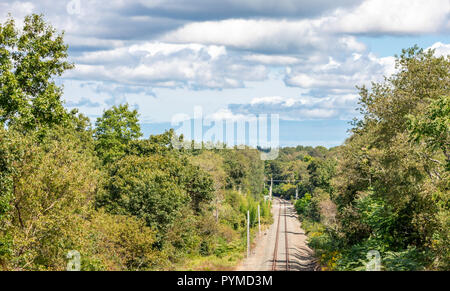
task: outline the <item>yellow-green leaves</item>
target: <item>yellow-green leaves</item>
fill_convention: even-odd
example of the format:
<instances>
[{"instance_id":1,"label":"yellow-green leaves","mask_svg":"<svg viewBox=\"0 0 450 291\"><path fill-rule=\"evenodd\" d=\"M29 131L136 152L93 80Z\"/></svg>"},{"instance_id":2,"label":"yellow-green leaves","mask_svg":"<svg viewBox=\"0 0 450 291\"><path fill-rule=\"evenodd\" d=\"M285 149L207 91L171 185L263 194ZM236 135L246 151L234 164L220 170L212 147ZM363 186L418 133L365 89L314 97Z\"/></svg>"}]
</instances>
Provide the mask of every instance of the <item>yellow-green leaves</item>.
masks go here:
<instances>
[{"instance_id":1,"label":"yellow-green leaves","mask_svg":"<svg viewBox=\"0 0 450 291\"><path fill-rule=\"evenodd\" d=\"M67 45L63 42L63 34L58 34L54 28L47 24L42 15L32 15L25 18L23 29L19 30L12 19L8 20L0 26L0 122L9 126L13 125L24 130L39 130L44 131L52 126L63 123L67 113L63 107L61 98L62 90L55 82L53 78L60 75L65 71L74 67L67 60Z\"/></svg>"},{"instance_id":2,"label":"yellow-green leaves","mask_svg":"<svg viewBox=\"0 0 450 291\"><path fill-rule=\"evenodd\" d=\"M97 119L95 133L96 147L96 151L98 155L103 161L105 164L113 162L122 157L125 153L131 141L138 139L142 136L138 118L138 114L136 110L130 110L127 103L126 105L114 106L103 113L103 116Z\"/></svg>"}]
</instances>

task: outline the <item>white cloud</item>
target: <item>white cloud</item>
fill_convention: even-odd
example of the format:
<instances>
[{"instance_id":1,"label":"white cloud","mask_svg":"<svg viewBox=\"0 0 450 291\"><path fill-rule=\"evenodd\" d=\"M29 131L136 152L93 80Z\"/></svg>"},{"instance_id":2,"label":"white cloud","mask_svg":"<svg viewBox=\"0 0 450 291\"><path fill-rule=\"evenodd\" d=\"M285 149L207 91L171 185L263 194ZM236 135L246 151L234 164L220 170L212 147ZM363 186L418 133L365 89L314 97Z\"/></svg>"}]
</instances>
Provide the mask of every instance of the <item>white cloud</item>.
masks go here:
<instances>
[{"instance_id":1,"label":"white cloud","mask_svg":"<svg viewBox=\"0 0 450 291\"><path fill-rule=\"evenodd\" d=\"M167 41L182 43L197 43L222 45L239 49L263 52L294 53L301 54L303 50L317 49L325 51L330 44L335 48L357 51L365 51L365 46L349 35L354 34L389 34L387 35L437 33L445 29L450 19L450 0L432 0L428 1L416 0L366 0L358 6L349 8L341 8L320 17L297 20L277 19L229 19L214 21L191 22L178 29L169 32L162 38Z\"/></svg>"},{"instance_id":2,"label":"white cloud","mask_svg":"<svg viewBox=\"0 0 450 291\"><path fill-rule=\"evenodd\" d=\"M330 0L317 0L313 1L307 0L223 0L219 1L203 0L185 0L181 1L175 0L139 0L138 3L142 4L144 11L146 8L148 13L154 13L166 15L172 17L178 17L188 19L224 19L232 17L247 17L251 18L258 17L272 18L281 17L294 17L298 18L315 16L334 9L337 7L352 6L362 1L360 0L342 0L338 1Z\"/></svg>"},{"instance_id":3,"label":"white cloud","mask_svg":"<svg viewBox=\"0 0 450 291\"><path fill-rule=\"evenodd\" d=\"M369 84L395 72L393 57L378 58L358 39L358 35L421 35L435 33L448 33L450 29L450 0L347 0L343 1L320 0L316 1L296 0L188 0L184 1L166 0L149 1L143 0L114 0L107 3L97 0L81 1L80 14L68 15L66 8L68 1L30 0L0 3L0 19L10 10L17 19L32 12L43 13L50 22L60 30L64 29L70 46L72 59L77 65L75 70L67 73L64 77L70 79L104 82L103 91L118 98L134 88L146 88L143 95L152 95L152 88L223 89L245 87L249 81L266 81L270 73L276 74L289 86L297 88L313 97L301 97L289 98L277 96L256 98L249 104L238 104L234 109L254 111L276 109L289 118L331 118L349 116L349 109L354 107L355 85ZM437 43L432 46L438 55L450 54L450 44ZM219 112L223 116L237 113L232 110ZM110 85L121 89L110 91L106 88Z\"/></svg>"},{"instance_id":4,"label":"white cloud","mask_svg":"<svg viewBox=\"0 0 450 291\"><path fill-rule=\"evenodd\" d=\"M18 23L21 23L24 17L34 12L35 8L35 5L31 2L27 2L15 1L11 3L6 2L0 3L0 11L3 11L8 12L7 13L2 13L0 15L0 22L3 22L7 19L8 15L6 14L9 13L13 13L12 17L15 17L18 21Z\"/></svg>"},{"instance_id":5,"label":"white cloud","mask_svg":"<svg viewBox=\"0 0 450 291\"><path fill-rule=\"evenodd\" d=\"M281 119L294 120L327 119L339 119L348 120L355 116L355 106L359 96L355 94L347 94L345 95L333 95L323 98L316 98L308 96L302 96L295 98L291 98L279 96L263 97L254 98L249 104L230 104L229 108L233 114L239 115L273 114L279 114Z\"/></svg>"},{"instance_id":6,"label":"white cloud","mask_svg":"<svg viewBox=\"0 0 450 291\"><path fill-rule=\"evenodd\" d=\"M208 46L197 44L171 44L159 42L150 42L142 44L102 51L86 52L74 59L77 65L75 70L67 73L65 77L71 79L86 79L106 81L122 84L156 87L187 87L192 89L207 88L213 88L218 89L243 87L245 81L263 80L267 78L267 69L261 65L246 66L227 54L227 50L222 46Z\"/></svg>"},{"instance_id":7,"label":"white cloud","mask_svg":"<svg viewBox=\"0 0 450 291\"><path fill-rule=\"evenodd\" d=\"M356 85L370 85L371 81L381 81L383 76L390 76L395 70L395 60L393 57L379 58L372 54L357 54L353 53L346 56L341 54L340 58L342 59L339 63L329 56L328 61L324 60L320 61L315 60L311 62L306 62L296 66L291 66L286 73L285 81L288 85L313 90L320 90L322 95L338 90L345 92L349 92L354 91Z\"/></svg>"},{"instance_id":8,"label":"white cloud","mask_svg":"<svg viewBox=\"0 0 450 291\"><path fill-rule=\"evenodd\" d=\"M74 44L83 47L84 50L89 51L94 51L109 48L109 49L122 47L126 45L126 41L122 40L108 39L103 39L95 37L82 36L78 36L70 34L66 34L65 39L66 42L71 45Z\"/></svg>"},{"instance_id":9,"label":"white cloud","mask_svg":"<svg viewBox=\"0 0 450 291\"><path fill-rule=\"evenodd\" d=\"M305 54L313 49L326 50L338 47L342 49L360 50L365 48L362 44L358 44L353 38L349 37L334 39L334 36L320 30L324 19L295 21L262 19L258 20L250 19L228 19L220 21L211 21L190 23L174 31L169 32L162 38L168 42L185 43L199 43L209 45L213 44L217 45L221 45L233 48L260 52L301 54ZM330 41L336 41L330 46Z\"/></svg>"},{"instance_id":10,"label":"white cloud","mask_svg":"<svg viewBox=\"0 0 450 291\"><path fill-rule=\"evenodd\" d=\"M276 55L253 54L250 55L245 55L244 54L243 59L248 61L262 64L267 65L281 66L286 65L291 65L299 63L300 61L298 58L290 56Z\"/></svg>"},{"instance_id":11,"label":"white cloud","mask_svg":"<svg viewBox=\"0 0 450 291\"><path fill-rule=\"evenodd\" d=\"M444 44L440 42L438 42L434 44L428 49L434 49L435 51L435 55L438 56L449 56L450 58L450 44Z\"/></svg>"},{"instance_id":12,"label":"white cloud","mask_svg":"<svg viewBox=\"0 0 450 291\"><path fill-rule=\"evenodd\" d=\"M444 27L450 16L450 1L446 0L431 0L427 1L419 0L366 0L357 7L350 9L339 9L330 16L327 25L327 29L342 33L389 34L413 34L432 33L441 31Z\"/></svg>"},{"instance_id":13,"label":"white cloud","mask_svg":"<svg viewBox=\"0 0 450 291\"><path fill-rule=\"evenodd\" d=\"M296 100L291 98L292 99L287 99L283 97L279 96L270 96L268 97L261 97L253 98L250 103L251 105L262 104L283 104L283 106L287 106L288 107L295 103Z\"/></svg>"}]
</instances>

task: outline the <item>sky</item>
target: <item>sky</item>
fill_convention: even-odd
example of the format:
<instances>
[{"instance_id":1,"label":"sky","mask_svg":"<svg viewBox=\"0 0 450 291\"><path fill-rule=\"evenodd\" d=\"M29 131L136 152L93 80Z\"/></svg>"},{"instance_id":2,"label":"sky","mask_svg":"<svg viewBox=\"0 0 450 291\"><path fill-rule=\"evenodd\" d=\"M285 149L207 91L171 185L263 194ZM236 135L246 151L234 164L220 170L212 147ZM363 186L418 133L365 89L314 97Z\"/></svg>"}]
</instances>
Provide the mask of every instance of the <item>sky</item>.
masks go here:
<instances>
[{"instance_id":1,"label":"sky","mask_svg":"<svg viewBox=\"0 0 450 291\"><path fill-rule=\"evenodd\" d=\"M0 20L4 21L9 13L19 22L29 13L42 13L57 30L65 32L65 39L69 46L70 59L77 66L57 80L64 88L65 105L68 109L77 108L94 121L106 109L125 102L138 109L145 137L160 133L169 128L175 114L194 116L194 108L200 106L204 115L213 120L238 120L266 114L277 114L279 118L279 143L283 146L307 145L332 147L342 144L348 136L349 121L357 116L358 86L379 82L395 72L395 55L399 55L402 49L416 44L425 49L433 48L439 56L450 54L450 0L345 0L341 1L323 0L308 1L304 0L116 0L8 1L0 0Z\"/></svg>"}]
</instances>

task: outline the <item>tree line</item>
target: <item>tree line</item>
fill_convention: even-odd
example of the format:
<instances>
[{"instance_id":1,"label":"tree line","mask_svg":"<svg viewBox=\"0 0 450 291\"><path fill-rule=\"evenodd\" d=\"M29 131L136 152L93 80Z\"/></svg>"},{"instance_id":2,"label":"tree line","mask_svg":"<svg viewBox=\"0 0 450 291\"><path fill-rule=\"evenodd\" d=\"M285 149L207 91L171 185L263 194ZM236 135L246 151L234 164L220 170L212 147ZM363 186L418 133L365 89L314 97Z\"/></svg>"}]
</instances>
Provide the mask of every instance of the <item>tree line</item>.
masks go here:
<instances>
[{"instance_id":1,"label":"tree line","mask_svg":"<svg viewBox=\"0 0 450 291\"><path fill-rule=\"evenodd\" d=\"M62 100L63 88L54 80L75 65L69 62L65 38L38 15L27 16L20 30L11 18L0 26L0 270L64 270L68 262L67 253L74 250L80 253L82 270L123 270L232 269L245 251L246 212L250 211L252 228L257 224L257 206L261 207L262 223L271 223L270 204L262 199L269 190L264 185L264 177L293 182L275 183L272 193L292 200L299 193L295 206L322 270L363 270L368 260L368 251L379 251L383 270L450 270L449 227L450 160L449 147L450 105L449 59L415 47L403 51L396 61L396 74L368 88L360 87L360 118L353 120L351 134L342 146L332 148L300 146L280 149L279 159L263 162L257 149L234 150L176 149L172 143L173 138L184 139L172 130L143 139L137 111L124 104L111 107L92 125L88 118L76 110L67 111Z\"/></svg>"},{"instance_id":2,"label":"tree line","mask_svg":"<svg viewBox=\"0 0 450 291\"><path fill-rule=\"evenodd\" d=\"M283 183L274 187L274 193L292 198L297 188L300 195L294 205L309 236L309 245L314 249L322 270L365 270L369 251L376 251L380 254L382 270L450 270L450 243L449 239L450 221L449 209L450 163L449 145L450 115L450 61L448 56L436 56L433 50L425 51L416 46L402 51L401 55L396 57L396 73L382 82L372 84L371 88L361 87L359 101L361 117L352 122L351 135L343 145L328 150L322 147L299 147L282 149L279 159L266 163L266 174L280 180L300 180L295 183Z\"/></svg>"},{"instance_id":3,"label":"tree line","mask_svg":"<svg viewBox=\"0 0 450 291\"><path fill-rule=\"evenodd\" d=\"M61 35L38 14L25 17L23 28L19 29L11 18L0 26L0 270L65 270L68 263L67 253L75 251L80 254L81 270L175 270L179 269L208 270L232 268L242 257L246 247L246 213L250 211L252 228L256 225L258 204L261 209L262 223L271 222L270 203L263 200L264 165L255 149L232 151L175 149L172 144L175 135L173 130L144 139L139 124L139 114L125 103L105 110L93 127L88 118L76 110L66 110L62 99L63 89L54 79L75 66L68 61L68 47Z\"/></svg>"}]
</instances>

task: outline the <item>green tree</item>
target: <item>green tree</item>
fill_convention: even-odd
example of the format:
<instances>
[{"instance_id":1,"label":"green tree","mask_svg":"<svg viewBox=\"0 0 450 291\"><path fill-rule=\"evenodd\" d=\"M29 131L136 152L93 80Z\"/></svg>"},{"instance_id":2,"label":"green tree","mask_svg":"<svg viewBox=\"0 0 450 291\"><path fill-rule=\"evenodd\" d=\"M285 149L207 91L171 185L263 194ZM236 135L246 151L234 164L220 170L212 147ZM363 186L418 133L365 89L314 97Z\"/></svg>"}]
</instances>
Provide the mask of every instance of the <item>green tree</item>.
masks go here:
<instances>
[{"instance_id":1,"label":"green tree","mask_svg":"<svg viewBox=\"0 0 450 291\"><path fill-rule=\"evenodd\" d=\"M335 166L336 162L332 159L322 159L312 158L309 163L307 169L309 173L309 182L311 186L310 188L312 192L314 188L321 188L329 193L332 193L331 180L335 173Z\"/></svg>"},{"instance_id":2,"label":"green tree","mask_svg":"<svg viewBox=\"0 0 450 291\"><path fill-rule=\"evenodd\" d=\"M341 156L337 170L337 174L332 183L335 190L333 196L338 208L339 231L348 246L354 247L363 245L395 252L412 248L422 251L434 250L434 266L443 266L448 258L448 247L448 219L449 215L448 202L448 172L445 168L445 153L448 149L448 110L445 97L450 91L450 61L448 57L436 57L433 50L427 51L414 47L403 51L396 61L397 73L381 82L373 84L370 90L364 87L360 88L360 99L362 119L355 123L353 134L340 150ZM422 265L431 263L431 255L427 260L421 262ZM370 198L363 198L370 192Z\"/></svg>"},{"instance_id":3,"label":"green tree","mask_svg":"<svg viewBox=\"0 0 450 291\"><path fill-rule=\"evenodd\" d=\"M14 20L10 19L0 25L0 123L9 126L21 127L25 130L36 129L43 130L53 125L63 123L67 114L61 100L62 88L56 85L54 78L61 75L65 71L74 67L66 60L68 47L63 40L64 33L58 34L55 29L45 23L42 15L32 15L25 18L24 25L22 30L17 29Z\"/></svg>"},{"instance_id":4,"label":"green tree","mask_svg":"<svg viewBox=\"0 0 450 291\"><path fill-rule=\"evenodd\" d=\"M126 155L131 155L146 156L154 154L165 155L174 155L183 153L185 149L181 149L177 151L174 151L174 147L172 143L172 139L174 138L175 134L174 130L170 129L162 134L156 135L151 135L149 139L132 140L129 144L126 150ZM182 137L177 139L181 142L183 141Z\"/></svg>"},{"instance_id":5,"label":"green tree","mask_svg":"<svg viewBox=\"0 0 450 291\"><path fill-rule=\"evenodd\" d=\"M426 110L425 114L417 116L409 115L409 127L412 138L415 142L424 142L427 148L434 152L440 150L441 150L444 155L446 162L446 167L447 171L450 171L450 153L449 149L450 145L450 95L446 95L432 101Z\"/></svg>"},{"instance_id":6,"label":"green tree","mask_svg":"<svg viewBox=\"0 0 450 291\"><path fill-rule=\"evenodd\" d=\"M194 165L199 166L202 170L210 175L213 181L214 195L215 215L217 221L219 217L220 208L221 204L224 200L225 196L225 190L226 176L225 172L223 168L223 158L219 155L213 152L209 151L205 151L200 154L196 156L190 157L190 162Z\"/></svg>"},{"instance_id":7,"label":"green tree","mask_svg":"<svg viewBox=\"0 0 450 291\"><path fill-rule=\"evenodd\" d=\"M13 185L13 177L15 170L13 163L16 158L13 152L12 146L13 142L11 137L6 130L0 127L0 265L5 265L7 260L9 259L12 252L12 239L7 226L10 219L11 202L14 197L13 194L14 183Z\"/></svg>"},{"instance_id":8,"label":"green tree","mask_svg":"<svg viewBox=\"0 0 450 291\"><path fill-rule=\"evenodd\" d=\"M158 231L159 239L163 237L168 228L173 224L180 215L180 210L182 206L190 201L190 197L178 183L177 179L173 174L178 166L176 160L167 158L160 156L142 157L134 156L126 156L112 166L111 175L105 187L104 193L98 197L97 202L98 206L103 207L109 212L114 214L133 215L145 220L147 225Z\"/></svg>"},{"instance_id":9,"label":"green tree","mask_svg":"<svg viewBox=\"0 0 450 291\"><path fill-rule=\"evenodd\" d=\"M178 184L181 187L188 193L191 199L191 206L196 212L200 212L201 204L210 202L213 197L214 188L210 173L198 166L198 163L191 163L189 160L189 155L183 150L174 149L172 142L175 133L172 129L160 135L152 135L149 139L141 140L135 140L131 142L126 150L126 155L135 155L141 157L148 157L161 156L161 160L173 161L170 163L162 164L161 167L175 177Z\"/></svg>"},{"instance_id":10,"label":"green tree","mask_svg":"<svg viewBox=\"0 0 450 291\"><path fill-rule=\"evenodd\" d=\"M162 253L157 251L153 246L155 242L155 233L152 229L145 225L145 222L133 216L119 215L114 215L101 211L90 211L87 218L81 217L76 217L75 226L68 231L68 236L71 240L71 248L80 252L81 258L81 270L91 271L104 270L112 271L135 270L151 270L164 268L167 264L166 256ZM64 264L60 269L64 270Z\"/></svg>"},{"instance_id":11,"label":"green tree","mask_svg":"<svg viewBox=\"0 0 450 291\"><path fill-rule=\"evenodd\" d=\"M130 110L128 104L116 106L104 111L103 116L97 119L95 131L94 135L96 143L95 150L104 163L110 163L122 157L125 153L130 142L139 138L142 136L138 118L138 112L135 110Z\"/></svg>"},{"instance_id":12,"label":"green tree","mask_svg":"<svg viewBox=\"0 0 450 291\"><path fill-rule=\"evenodd\" d=\"M238 190L239 188L243 191L247 191L255 195L261 195L264 181L264 163L260 158L260 154L258 150L252 149L237 149L230 151L223 151L222 155L224 159L224 169L227 175L226 182L226 188Z\"/></svg>"},{"instance_id":13,"label":"green tree","mask_svg":"<svg viewBox=\"0 0 450 291\"><path fill-rule=\"evenodd\" d=\"M34 270L45 269L52 270L61 269L64 264L65 252L70 249L70 239L66 233L75 226L76 217L85 215L95 194L100 176L99 172L96 168L96 157L80 150L80 142L77 136L61 128L55 128L47 133L43 139L38 138L38 133L24 135L18 132L11 131L1 138L2 148L8 161L8 169L0 174L8 179L0 181L0 188L8 189L9 205L9 211L7 217L0 222L0 230L4 234L3 238L11 238L11 243L10 255L4 267L8 269L23 270Z\"/></svg>"}]
</instances>

